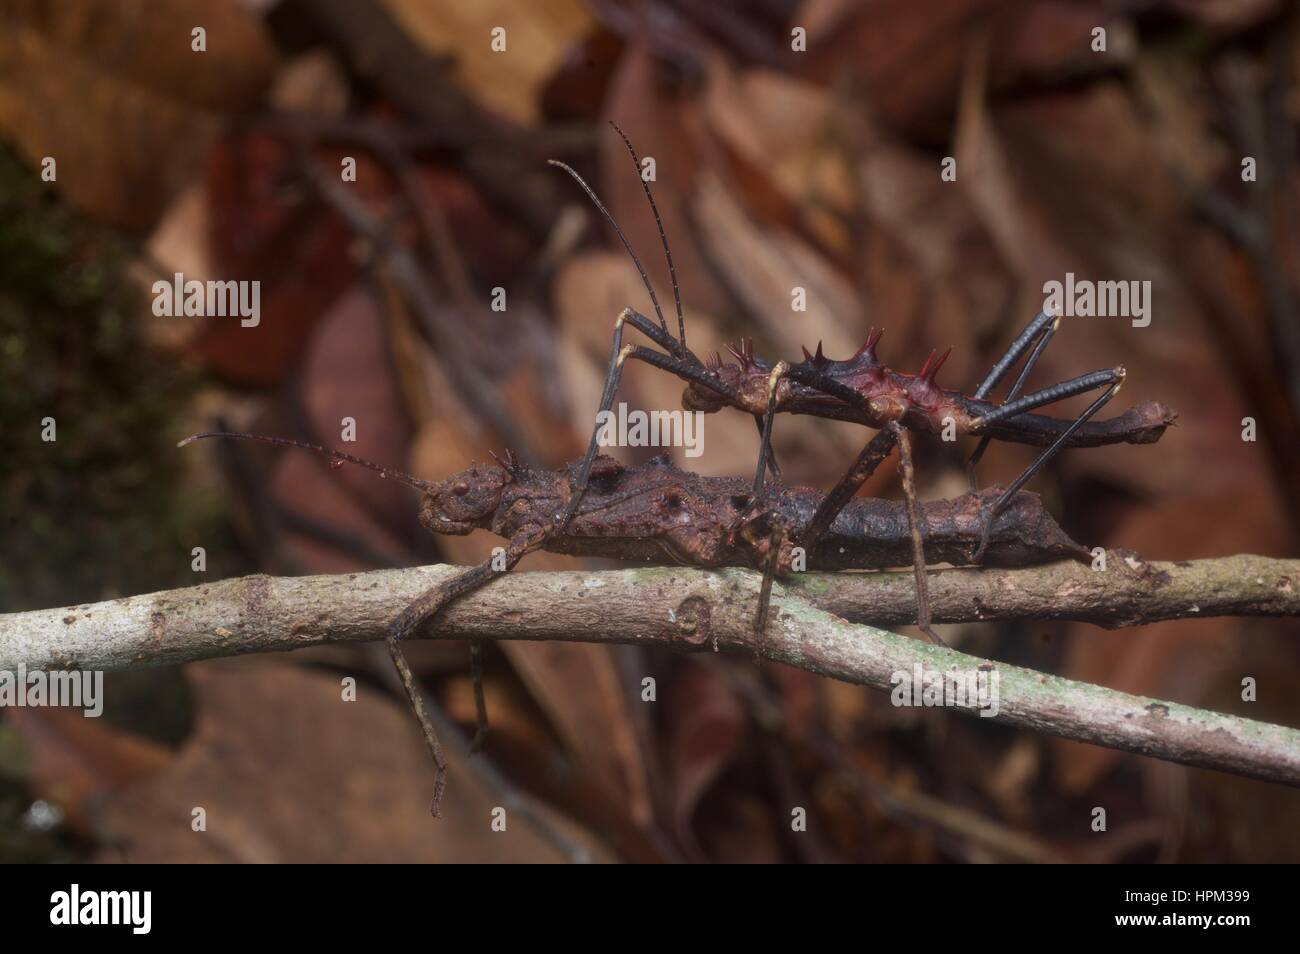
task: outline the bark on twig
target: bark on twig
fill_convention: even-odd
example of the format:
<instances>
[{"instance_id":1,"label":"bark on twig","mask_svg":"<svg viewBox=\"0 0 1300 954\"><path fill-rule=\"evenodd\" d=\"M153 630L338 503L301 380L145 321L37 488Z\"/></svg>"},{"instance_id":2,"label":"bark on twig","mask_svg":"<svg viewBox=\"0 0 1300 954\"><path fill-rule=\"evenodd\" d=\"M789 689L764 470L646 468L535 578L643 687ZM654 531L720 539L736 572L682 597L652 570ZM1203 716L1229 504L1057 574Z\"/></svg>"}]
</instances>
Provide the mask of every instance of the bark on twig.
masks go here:
<instances>
[{"instance_id":1,"label":"bark on twig","mask_svg":"<svg viewBox=\"0 0 1300 954\"><path fill-rule=\"evenodd\" d=\"M1001 676L997 721L1150 756L1300 786L1300 731L1140 697L974 657L836 617L895 623L914 619L915 605L910 573L801 574L776 591L774 614L762 647L755 647L751 631L758 576L750 571L641 568L614 571L510 574L448 607L439 620L439 638L500 638L630 643L694 650L722 647L763 652L772 659L841 680L889 690L895 671L994 668ZM379 639L400 610L424 589L463 568L438 566L345 575L286 578L254 576L93 604L0 616L0 667L122 669L249 653L287 650L329 642ZM1134 565L1112 553L1107 572L1069 563L1017 570L946 570L930 575L936 620L1079 619L1114 625L1183 617L1227 615L1300 615L1300 561L1240 556L1178 564L1152 563Z\"/></svg>"}]
</instances>

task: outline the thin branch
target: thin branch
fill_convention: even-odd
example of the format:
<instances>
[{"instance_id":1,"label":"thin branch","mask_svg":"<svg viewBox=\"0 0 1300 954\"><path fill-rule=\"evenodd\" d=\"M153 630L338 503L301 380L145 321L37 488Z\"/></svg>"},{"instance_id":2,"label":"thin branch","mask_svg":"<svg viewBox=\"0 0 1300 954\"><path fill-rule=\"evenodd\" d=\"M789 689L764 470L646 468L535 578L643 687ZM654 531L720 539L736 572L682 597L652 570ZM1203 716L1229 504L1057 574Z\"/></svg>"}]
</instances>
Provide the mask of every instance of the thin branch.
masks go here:
<instances>
[{"instance_id":1,"label":"thin branch","mask_svg":"<svg viewBox=\"0 0 1300 954\"><path fill-rule=\"evenodd\" d=\"M1132 695L971 656L830 615L900 622L915 618L911 579L908 573L802 574L776 592L776 610L760 648L775 660L832 678L888 690L897 672L971 670L981 667L999 673L999 709L990 720L1164 759L1300 786L1300 731ZM463 568L438 566L355 574L290 578L254 576L99 603L0 616L0 669L123 669L250 653L280 651L331 642L382 639L395 615L420 593ZM440 619L438 637L589 641L703 650L720 646L754 653L752 613L759 582L756 573L650 567L614 571L510 574L450 605ZM1134 566L1112 553L1107 572L1066 563L1020 570L952 570L933 573L931 590L936 620L1030 618L1082 619L1120 624L1191 616L1236 615L1300 615L1300 561L1247 556Z\"/></svg>"}]
</instances>

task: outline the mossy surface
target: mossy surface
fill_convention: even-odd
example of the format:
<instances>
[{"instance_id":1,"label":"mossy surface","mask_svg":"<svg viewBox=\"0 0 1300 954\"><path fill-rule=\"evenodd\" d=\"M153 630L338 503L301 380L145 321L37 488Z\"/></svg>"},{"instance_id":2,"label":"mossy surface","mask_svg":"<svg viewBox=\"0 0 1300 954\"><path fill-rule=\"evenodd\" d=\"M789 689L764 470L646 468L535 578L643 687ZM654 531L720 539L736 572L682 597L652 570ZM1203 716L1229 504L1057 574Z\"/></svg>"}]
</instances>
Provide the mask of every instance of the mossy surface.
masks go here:
<instances>
[{"instance_id":1,"label":"mossy surface","mask_svg":"<svg viewBox=\"0 0 1300 954\"><path fill-rule=\"evenodd\" d=\"M192 390L191 375L146 345L141 316L148 314L147 301L125 273L130 251L119 236L83 219L12 155L0 150L0 411L4 441L0 461L0 512L3 522L0 568L0 612L91 600L193 581L188 556L195 526L206 518L188 511L180 489L180 464L174 451L175 420ZM43 421L53 418L56 441L43 441Z\"/></svg>"},{"instance_id":2,"label":"mossy surface","mask_svg":"<svg viewBox=\"0 0 1300 954\"><path fill-rule=\"evenodd\" d=\"M183 464L174 446L196 378L174 358L148 346L148 299L126 273L133 252L121 235L86 219L59 198L57 192L0 145L0 495L0 612L66 605L195 583L189 551L202 543L212 551L226 539L218 512L189 498L183 486ZM0 861L72 860L86 851L57 826L42 826L42 807L26 773L22 738L0 717ZM177 744L189 729L191 717L184 682L175 670L150 673L148 686L118 686L106 694L104 720L133 730L148 725L147 735L165 744ZM56 440L42 440L46 418L53 418Z\"/></svg>"}]
</instances>

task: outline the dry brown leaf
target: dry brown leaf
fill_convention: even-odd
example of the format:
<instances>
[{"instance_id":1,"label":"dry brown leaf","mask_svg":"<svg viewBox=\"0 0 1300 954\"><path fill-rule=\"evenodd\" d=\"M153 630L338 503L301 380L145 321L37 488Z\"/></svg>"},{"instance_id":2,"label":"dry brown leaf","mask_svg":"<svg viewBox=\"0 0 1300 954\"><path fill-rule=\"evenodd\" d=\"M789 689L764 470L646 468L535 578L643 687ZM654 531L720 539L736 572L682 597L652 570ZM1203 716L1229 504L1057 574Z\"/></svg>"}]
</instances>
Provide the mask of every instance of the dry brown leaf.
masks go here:
<instances>
[{"instance_id":1,"label":"dry brown leaf","mask_svg":"<svg viewBox=\"0 0 1300 954\"><path fill-rule=\"evenodd\" d=\"M484 687L490 722L486 750L499 766L509 771L512 782L555 805L563 805L571 817L581 819L627 862L662 861L667 847L655 834L655 829L636 817L625 791L612 787L606 770L621 768L601 757L594 763L579 758L577 748L550 731L535 702L516 680L494 678L489 668ZM466 727L475 722L475 703L471 680L466 675L443 680L440 698L446 714ZM531 644L513 641L500 643L503 649Z\"/></svg>"},{"instance_id":2,"label":"dry brown leaf","mask_svg":"<svg viewBox=\"0 0 1300 954\"><path fill-rule=\"evenodd\" d=\"M197 183L186 188L173 199L162 214L146 244L149 263L158 265L161 274L170 277L179 272L190 278L206 281L215 274L215 262L205 237L209 230L210 212L206 187ZM144 332L166 349L178 352L193 344L203 333L203 324L193 321L148 321L143 323ZM141 263L133 270L142 288L147 289L161 276L147 265Z\"/></svg>"},{"instance_id":3,"label":"dry brown leaf","mask_svg":"<svg viewBox=\"0 0 1300 954\"><path fill-rule=\"evenodd\" d=\"M543 466L559 467L580 458L588 447L589 433L575 432L568 426L569 422L560 415L542 397L541 390L540 367L530 362L517 365L499 383L501 398L506 407L510 408L514 422L538 455L543 455L538 463ZM598 400L589 407L593 423Z\"/></svg>"},{"instance_id":4,"label":"dry brown leaf","mask_svg":"<svg viewBox=\"0 0 1300 954\"><path fill-rule=\"evenodd\" d=\"M500 0L477 0L472 4L453 0L381 0L384 5L424 50L436 57L449 57L458 83L484 107L525 124L537 122L540 93L570 47L576 44L595 25L581 0L552 0L546 3L519 4ZM505 29L506 50L499 52L492 51L493 28Z\"/></svg>"},{"instance_id":5,"label":"dry brown leaf","mask_svg":"<svg viewBox=\"0 0 1300 954\"><path fill-rule=\"evenodd\" d=\"M297 563L311 573L344 573L373 569L377 563L406 564L409 554L401 539L351 492L322 458L308 452L288 451L277 460L271 479L270 493L286 509L311 520L335 534L345 535L363 544L368 553L336 545L306 534L285 532L284 543ZM410 491L393 487L389 492L412 498ZM367 474L379 481L378 474Z\"/></svg>"},{"instance_id":6,"label":"dry brown leaf","mask_svg":"<svg viewBox=\"0 0 1300 954\"><path fill-rule=\"evenodd\" d=\"M29 783L37 796L57 803L63 810L71 828L83 837L94 838L97 834L100 801L111 792L135 781L161 773L176 757L168 749L149 740L120 729L97 718L86 718L80 710L63 708L29 708L11 707L6 710L6 719L22 737L31 756Z\"/></svg>"},{"instance_id":7,"label":"dry brown leaf","mask_svg":"<svg viewBox=\"0 0 1300 954\"><path fill-rule=\"evenodd\" d=\"M411 435L396 378L382 316L370 293L357 285L322 314L307 351L301 373L303 406L313 433L328 446L394 469L405 469ZM412 519L411 494L367 469L344 465L333 472L357 499L365 501L373 513L394 527ZM342 437L344 418L355 420L355 441L344 443Z\"/></svg>"},{"instance_id":8,"label":"dry brown leaf","mask_svg":"<svg viewBox=\"0 0 1300 954\"><path fill-rule=\"evenodd\" d=\"M672 783L674 817L683 840L692 841L691 822L702 797L736 756L745 726L744 709L719 674L711 668L685 658L675 672L669 708L666 760Z\"/></svg>"},{"instance_id":9,"label":"dry brown leaf","mask_svg":"<svg viewBox=\"0 0 1300 954\"><path fill-rule=\"evenodd\" d=\"M728 806L725 817L708 826L703 838L708 847L709 857L725 864L776 864L782 861L779 831L767 805L753 795L740 795L733 806Z\"/></svg>"},{"instance_id":10,"label":"dry brown leaf","mask_svg":"<svg viewBox=\"0 0 1300 954\"><path fill-rule=\"evenodd\" d=\"M33 166L40 167L46 156L56 160L59 189L89 214L133 229L150 226L168 200L193 178L218 129L214 118L149 91L116 81L50 45L33 29L21 25L0 34L0 127Z\"/></svg>"},{"instance_id":11,"label":"dry brown leaf","mask_svg":"<svg viewBox=\"0 0 1300 954\"><path fill-rule=\"evenodd\" d=\"M782 235L752 221L723 181L711 171L697 175L693 217L707 251L739 296L756 329L761 328L786 354L797 355L801 345L813 346L820 339L829 354L849 355L862 343L856 328L857 300L851 284L805 242L792 235ZM806 290L806 312L794 311L791 297L797 286Z\"/></svg>"},{"instance_id":12,"label":"dry brown leaf","mask_svg":"<svg viewBox=\"0 0 1300 954\"><path fill-rule=\"evenodd\" d=\"M311 50L293 58L280 71L266 97L269 105L279 111L340 118L347 113L351 97L351 91L345 68L333 54L324 50Z\"/></svg>"},{"instance_id":13,"label":"dry brown leaf","mask_svg":"<svg viewBox=\"0 0 1300 954\"><path fill-rule=\"evenodd\" d=\"M908 0L893 0L837 6L820 0L807 6L815 29L809 28L809 44L818 54L799 59L805 75L822 83L842 82L850 72L862 87L871 110L889 126L929 133L941 130L956 98L963 66L972 44L986 36L998 53L994 65L995 89L1029 79L1058 79L1112 68L1129 60L1135 49L1130 23L1115 19L1102 3L1079 3L1072 0L930 0L922 5ZM1099 25L1108 29L1108 51L1104 59L1091 51L1091 30Z\"/></svg>"},{"instance_id":14,"label":"dry brown leaf","mask_svg":"<svg viewBox=\"0 0 1300 954\"><path fill-rule=\"evenodd\" d=\"M636 704L624 686L612 647L577 643L508 641L501 645L573 755L584 763L613 799L623 804L634 823L643 827L652 821L652 813L645 764L627 706Z\"/></svg>"},{"instance_id":15,"label":"dry brown leaf","mask_svg":"<svg viewBox=\"0 0 1300 954\"><path fill-rule=\"evenodd\" d=\"M239 0L80 0L72 4L51 4L42 0L3 0L0 7L4 14L34 29L54 48L71 55L109 76L192 106L221 111L236 111L253 105L270 80L277 58L275 47L259 19ZM191 31L198 26L206 30L206 52L193 51Z\"/></svg>"},{"instance_id":16,"label":"dry brown leaf","mask_svg":"<svg viewBox=\"0 0 1300 954\"><path fill-rule=\"evenodd\" d=\"M264 387L277 384L298 365L316 323L330 305L354 283L356 260L353 235L340 219L302 192L283 189L283 182L300 161L292 146L282 137L267 132L256 131L224 137L207 157L208 231L205 237L212 251L215 274L186 277L252 280L261 281L261 322L250 328L236 321L205 321L195 350L212 371L243 386ZM383 174L375 160L359 155L356 197L384 209L388 200ZM322 147L314 160L337 169L339 151Z\"/></svg>"},{"instance_id":17,"label":"dry brown leaf","mask_svg":"<svg viewBox=\"0 0 1300 954\"><path fill-rule=\"evenodd\" d=\"M57 186L89 214L132 228L148 228L170 200L202 169L202 159L219 129L215 108L235 109L248 104L266 82L275 58L259 24L231 0L211 5L195 0L173 0L159 4L90 1L56 12L48 4L10 1L6 27L0 34L0 127L34 167L50 156L57 161ZM190 28L209 24L209 54L190 52Z\"/></svg>"},{"instance_id":18,"label":"dry brown leaf","mask_svg":"<svg viewBox=\"0 0 1300 954\"><path fill-rule=\"evenodd\" d=\"M828 91L782 73L756 68L737 74L727 61L718 56L710 61L705 101L713 134L730 148L746 177L737 184L748 193L747 204L755 212L755 177L781 197L780 210L766 209L758 216L766 220L786 218L772 224L797 225L838 256L851 257L853 240L844 221L855 212L856 190L843 151L832 142L832 103Z\"/></svg>"},{"instance_id":19,"label":"dry brown leaf","mask_svg":"<svg viewBox=\"0 0 1300 954\"><path fill-rule=\"evenodd\" d=\"M240 666L203 665L188 669L197 693L198 726L170 770L151 781L126 789L107 804L107 823L121 849L105 851L104 860L191 862L405 863L558 861L564 859L521 818L507 816L506 832L491 831L496 795L485 789L466 763L451 753L450 774L441 820L429 817L428 801L433 781L432 767L409 712L380 690L361 684L355 702L342 701L340 677L284 665ZM206 831L191 830L194 808L206 811Z\"/></svg>"}]
</instances>

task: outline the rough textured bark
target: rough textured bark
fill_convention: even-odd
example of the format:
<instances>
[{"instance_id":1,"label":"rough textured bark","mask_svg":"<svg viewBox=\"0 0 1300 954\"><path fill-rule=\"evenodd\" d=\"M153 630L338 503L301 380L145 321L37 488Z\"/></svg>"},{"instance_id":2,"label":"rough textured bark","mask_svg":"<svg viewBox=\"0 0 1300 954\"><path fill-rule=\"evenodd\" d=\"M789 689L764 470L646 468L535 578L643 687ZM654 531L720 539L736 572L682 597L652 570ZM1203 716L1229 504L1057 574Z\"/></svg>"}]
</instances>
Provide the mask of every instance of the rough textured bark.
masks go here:
<instances>
[{"instance_id":1,"label":"rough textured bark","mask_svg":"<svg viewBox=\"0 0 1300 954\"><path fill-rule=\"evenodd\" d=\"M844 620L839 616L893 623L911 621L916 607L909 573L802 574L778 589L763 652L775 660L845 681L889 690L895 672L988 668L999 673L1001 699L996 721L1170 760L1300 786L1300 731L1128 694L993 662ZM438 566L355 574L293 578L248 577L99 603L0 616L0 667L122 669L257 652L283 651L327 642L382 639L393 618L421 591L463 568ZM751 631L758 576L750 571L644 568L613 571L509 574L447 608L436 633L439 638L490 638L635 643L688 650L755 649ZM930 574L936 620L1069 618L1118 625L1180 617L1227 615L1300 615L1300 561L1240 556L1178 564L1129 562L1114 552L1104 573L1071 562L1017 570L948 570Z\"/></svg>"}]
</instances>

